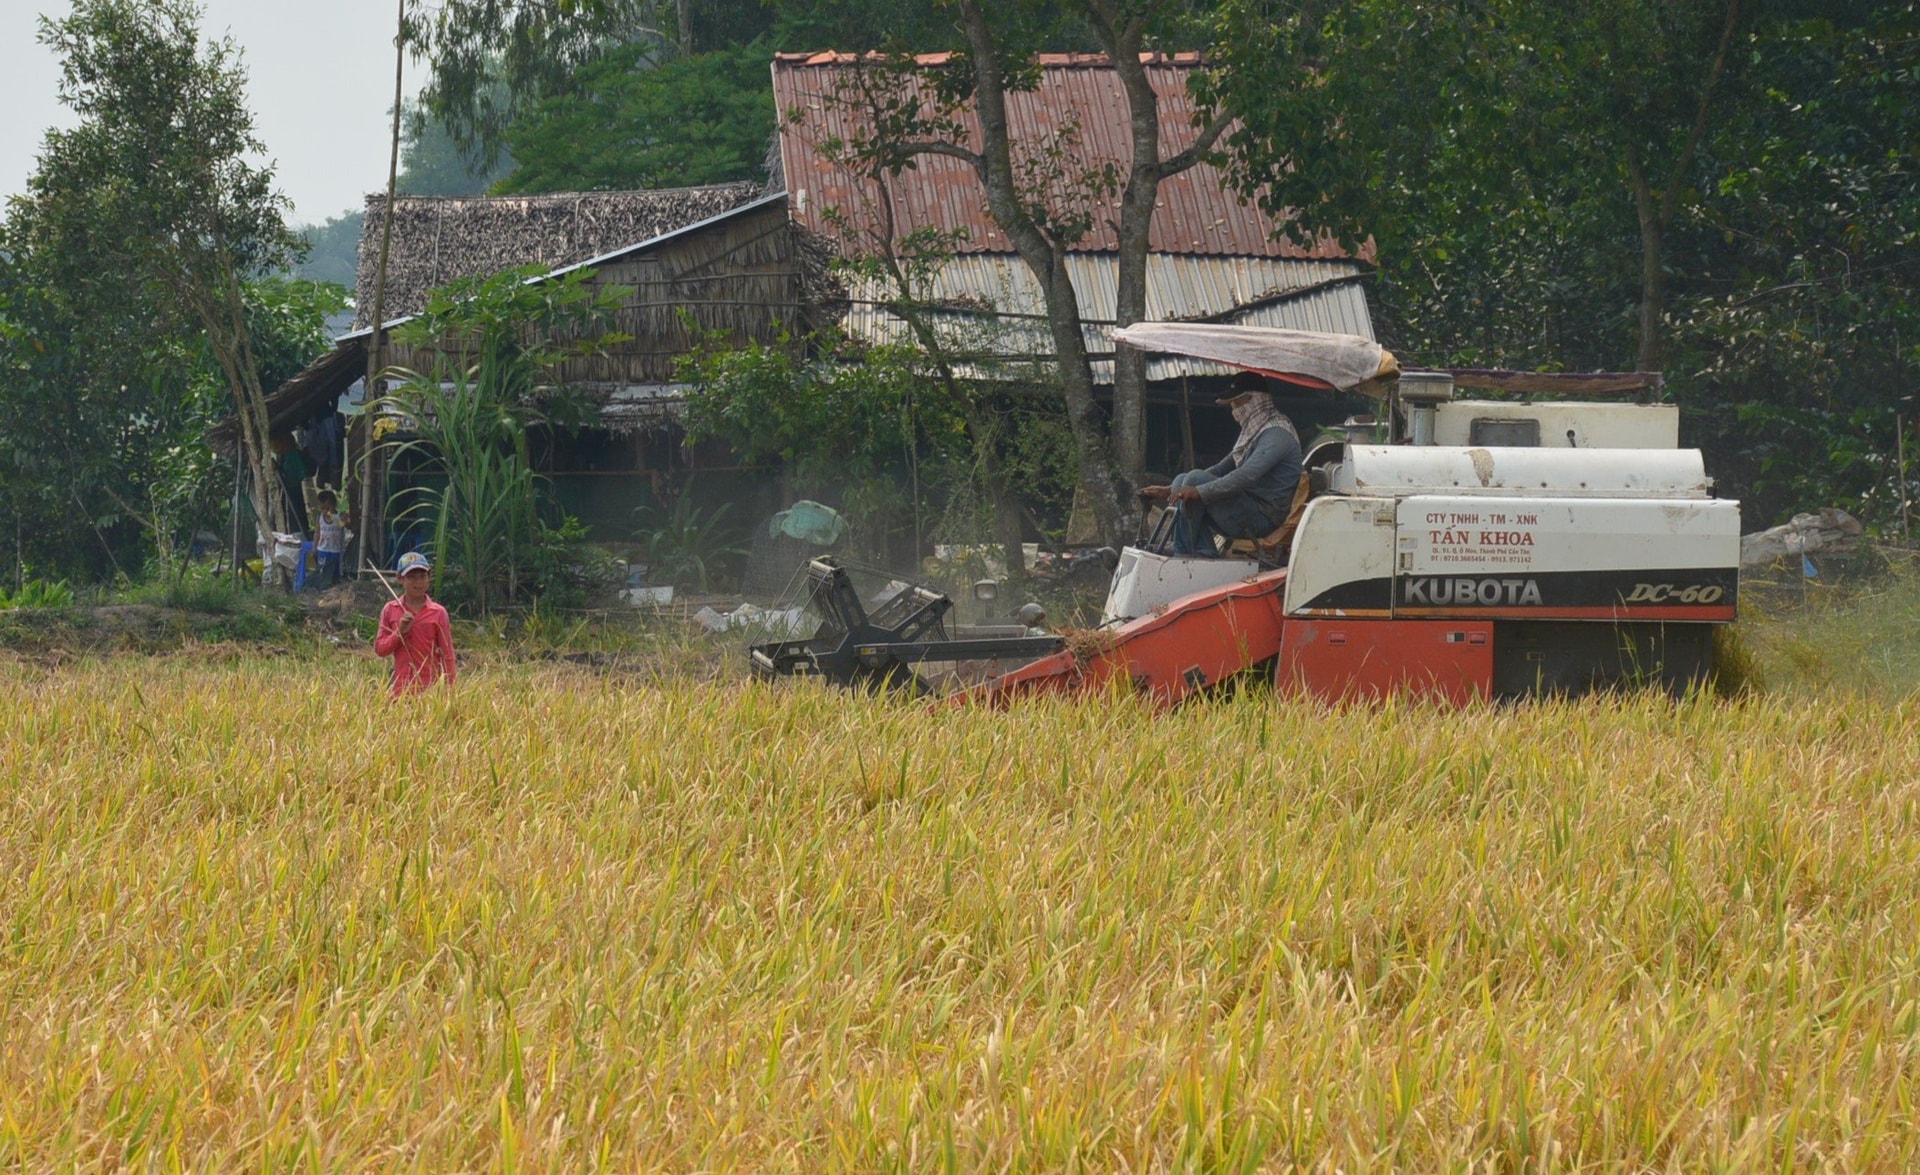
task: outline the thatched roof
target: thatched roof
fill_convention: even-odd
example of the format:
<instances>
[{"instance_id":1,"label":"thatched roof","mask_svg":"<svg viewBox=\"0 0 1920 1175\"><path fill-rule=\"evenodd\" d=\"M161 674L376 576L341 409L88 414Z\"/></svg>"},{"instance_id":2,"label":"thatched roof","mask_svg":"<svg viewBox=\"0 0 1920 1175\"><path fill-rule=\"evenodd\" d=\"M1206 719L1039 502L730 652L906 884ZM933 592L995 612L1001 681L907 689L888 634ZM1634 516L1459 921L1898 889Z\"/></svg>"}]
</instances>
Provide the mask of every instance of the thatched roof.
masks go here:
<instances>
[{"instance_id":1,"label":"thatched roof","mask_svg":"<svg viewBox=\"0 0 1920 1175\"><path fill-rule=\"evenodd\" d=\"M557 374L562 382L609 399L602 424L616 431L633 428L676 398L669 390L678 359L711 334L772 343L789 328L806 329L815 313L831 316L844 312L844 292L826 271L827 247L789 224L785 194L777 191L636 242L625 242L551 268L548 278L584 267L594 270L594 280L630 287L613 325L627 337L604 352L568 361ZM292 429L333 404L364 372L370 327L339 337L336 345L266 398L273 431ZM386 363L427 371L435 349L397 343L383 358ZM231 415L209 432L208 440L220 453L232 453L237 442L238 422ZM735 189L706 189L677 204L682 211L697 208L699 199L730 195ZM397 311L386 316L389 328L411 315ZM419 201L424 204L485 204L485 201ZM579 236L583 248L594 248L592 240Z\"/></svg>"},{"instance_id":2,"label":"thatched roof","mask_svg":"<svg viewBox=\"0 0 1920 1175\"><path fill-rule=\"evenodd\" d=\"M429 291L458 278L490 275L520 265L563 266L649 240L747 204L763 194L759 184L739 183L694 188L524 196L445 198L403 197L398 199L382 315L389 321L421 311ZM357 329L372 325L375 278L386 207L385 195L369 196L359 256Z\"/></svg>"}]
</instances>

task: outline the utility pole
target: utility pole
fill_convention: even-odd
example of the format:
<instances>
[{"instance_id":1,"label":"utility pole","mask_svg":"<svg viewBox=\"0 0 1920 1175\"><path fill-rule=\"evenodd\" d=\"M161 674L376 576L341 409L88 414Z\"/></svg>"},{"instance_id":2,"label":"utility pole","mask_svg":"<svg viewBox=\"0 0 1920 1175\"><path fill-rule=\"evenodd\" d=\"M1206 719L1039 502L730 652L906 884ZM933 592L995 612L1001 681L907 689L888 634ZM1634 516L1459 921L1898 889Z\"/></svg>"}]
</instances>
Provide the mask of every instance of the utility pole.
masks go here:
<instances>
[{"instance_id":1,"label":"utility pole","mask_svg":"<svg viewBox=\"0 0 1920 1175\"><path fill-rule=\"evenodd\" d=\"M390 145L390 164L380 246L373 293L372 335L369 341L361 420L365 431L361 457L362 461L359 551L359 567L362 572L370 566L368 554L374 534L373 492L372 487L374 468L373 420L368 413L375 401L378 376L384 367L385 288L395 210L403 96L404 61L406 42L405 16L407 0L397 0L395 44L396 59Z\"/></svg>"}]
</instances>

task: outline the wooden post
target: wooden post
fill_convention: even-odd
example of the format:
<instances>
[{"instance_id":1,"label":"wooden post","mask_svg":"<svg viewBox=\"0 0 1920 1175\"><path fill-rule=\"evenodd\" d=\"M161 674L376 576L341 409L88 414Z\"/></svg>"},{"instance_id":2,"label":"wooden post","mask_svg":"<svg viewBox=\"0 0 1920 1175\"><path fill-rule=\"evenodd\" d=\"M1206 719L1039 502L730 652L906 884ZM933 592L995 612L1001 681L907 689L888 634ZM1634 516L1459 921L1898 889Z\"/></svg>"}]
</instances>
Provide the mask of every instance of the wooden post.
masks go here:
<instances>
[{"instance_id":1,"label":"wooden post","mask_svg":"<svg viewBox=\"0 0 1920 1175\"><path fill-rule=\"evenodd\" d=\"M240 440L236 430L236 441L235 462L236 470L231 501L231 542L229 553L231 559L230 578L238 580L241 573L241 525L240 504L244 474L247 467L243 452L239 450Z\"/></svg>"},{"instance_id":2,"label":"wooden post","mask_svg":"<svg viewBox=\"0 0 1920 1175\"><path fill-rule=\"evenodd\" d=\"M397 0L395 81L390 144L390 165L374 291L372 333L369 341L362 420L366 421L361 486L359 565L363 571L370 565L368 554L384 522L384 500L376 501L374 490L376 456L371 411L378 397L379 373L383 370L385 291L393 223L396 215L397 172L400 142L405 46L405 13L407 0Z\"/></svg>"},{"instance_id":3,"label":"wooden post","mask_svg":"<svg viewBox=\"0 0 1920 1175\"><path fill-rule=\"evenodd\" d=\"M1197 467L1190 399L1190 378L1182 375L1181 384L1182 400L1181 411L1182 455L1183 471L1191 470Z\"/></svg>"},{"instance_id":4,"label":"wooden post","mask_svg":"<svg viewBox=\"0 0 1920 1175\"><path fill-rule=\"evenodd\" d=\"M1896 413L1897 444L1897 461L1903 541L1911 541L1908 483L1904 415Z\"/></svg>"}]
</instances>

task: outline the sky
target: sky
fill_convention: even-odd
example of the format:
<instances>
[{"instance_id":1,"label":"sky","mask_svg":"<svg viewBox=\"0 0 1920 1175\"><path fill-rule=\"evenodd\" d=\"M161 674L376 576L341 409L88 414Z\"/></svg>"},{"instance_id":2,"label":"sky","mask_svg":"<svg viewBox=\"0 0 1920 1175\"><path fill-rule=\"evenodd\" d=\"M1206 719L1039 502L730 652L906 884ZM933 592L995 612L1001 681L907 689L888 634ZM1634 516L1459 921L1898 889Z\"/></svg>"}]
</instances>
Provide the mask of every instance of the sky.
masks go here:
<instances>
[{"instance_id":1,"label":"sky","mask_svg":"<svg viewBox=\"0 0 1920 1175\"><path fill-rule=\"evenodd\" d=\"M393 70L392 29L396 14L394 0L203 0L205 32L229 34L243 49L257 132L275 166L281 191L293 202L292 222L314 224L362 205L367 192L384 190L388 161ZM69 121L57 97L58 61L37 39L39 14L63 15L70 10L65 0L0 0L0 194L19 193L32 173L45 128ZM423 80L423 65L409 60L406 90L411 95Z\"/></svg>"}]
</instances>

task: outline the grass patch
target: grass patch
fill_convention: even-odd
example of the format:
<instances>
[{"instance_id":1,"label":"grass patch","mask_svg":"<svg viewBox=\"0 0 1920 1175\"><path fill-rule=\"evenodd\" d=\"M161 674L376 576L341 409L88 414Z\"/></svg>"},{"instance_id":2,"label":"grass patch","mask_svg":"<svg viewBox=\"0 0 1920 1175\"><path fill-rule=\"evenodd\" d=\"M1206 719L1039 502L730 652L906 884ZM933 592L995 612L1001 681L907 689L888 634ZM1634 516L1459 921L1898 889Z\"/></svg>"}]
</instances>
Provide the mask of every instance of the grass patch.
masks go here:
<instances>
[{"instance_id":1,"label":"grass patch","mask_svg":"<svg viewBox=\"0 0 1920 1175\"><path fill-rule=\"evenodd\" d=\"M1815 587L1804 595L1780 591L1759 599L1751 595L1742 602L1741 638L1767 687L1788 692L1828 691L1881 692L1897 696L1920 690L1920 570L1903 563L1885 573L1839 587Z\"/></svg>"},{"instance_id":2,"label":"grass patch","mask_svg":"<svg viewBox=\"0 0 1920 1175\"><path fill-rule=\"evenodd\" d=\"M1283 704L1260 692L1164 714L1123 698L985 712L939 710L819 689L629 681L528 662L476 668L452 691L390 707L371 657L298 664L140 659L47 672L0 666L0 928L0 1164L737 1170L1538 1166L1899 1169L1920 1158L1910 1108L1920 1092L1920 702L1773 696L1730 702L1646 696L1449 710L1397 703L1349 712Z\"/></svg>"}]
</instances>

